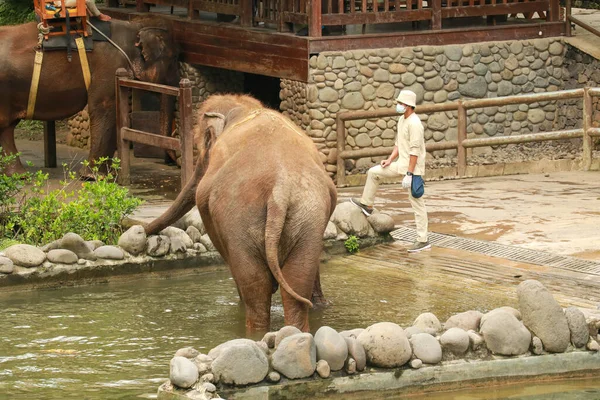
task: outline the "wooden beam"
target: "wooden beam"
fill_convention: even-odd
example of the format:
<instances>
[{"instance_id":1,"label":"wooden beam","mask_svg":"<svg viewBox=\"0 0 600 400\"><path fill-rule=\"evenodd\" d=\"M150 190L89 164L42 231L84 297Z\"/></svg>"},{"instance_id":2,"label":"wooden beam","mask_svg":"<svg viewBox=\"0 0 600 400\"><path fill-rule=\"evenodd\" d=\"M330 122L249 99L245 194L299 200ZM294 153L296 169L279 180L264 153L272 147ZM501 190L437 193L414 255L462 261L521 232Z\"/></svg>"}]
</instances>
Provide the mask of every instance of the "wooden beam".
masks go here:
<instances>
[{"instance_id":1,"label":"wooden beam","mask_svg":"<svg viewBox=\"0 0 600 400\"><path fill-rule=\"evenodd\" d=\"M310 45L309 50L310 54L316 54L325 51L343 51L368 48L384 48L407 47L426 45L438 45L471 43L491 41L518 40L545 37L564 36L565 26L561 21L551 23L514 25L490 26L485 28L451 29L435 31L402 32L382 34L373 34L348 36L331 36L319 38L310 38Z\"/></svg>"},{"instance_id":2,"label":"wooden beam","mask_svg":"<svg viewBox=\"0 0 600 400\"><path fill-rule=\"evenodd\" d=\"M322 24L327 26L332 25L372 24L401 22L430 20L432 17L432 12L429 8L423 10L390 12L388 12L344 14L326 14L322 16Z\"/></svg>"},{"instance_id":3,"label":"wooden beam","mask_svg":"<svg viewBox=\"0 0 600 400\"><path fill-rule=\"evenodd\" d=\"M513 3L490 5L467 7L443 7L441 13L443 18L450 18L467 17L493 15L505 15L532 12L530 13L544 11L548 9L549 2L547 0L541 1L518 3Z\"/></svg>"},{"instance_id":4,"label":"wooden beam","mask_svg":"<svg viewBox=\"0 0 600 400\"><path fill-rule=\"evenodd\" d=\"M321 4L321 0L308 0L308 12L309 17L308 32L309 37L321 37L322 35L321 28L322 24L321 17L322 19Z\"/></svg>"},{"instance_id":5,"label":"wooden beam","mask_svg":"<svg viewBox=\"0 0 600 400\"><path fill-rule=\"evenodd\" d=\"M121 140L129 141L158 147L169 150L179 151L181 147L179 139L171 137L166 137L146 132L125 127L121 127Z\"/></svg>"}]
</instances>

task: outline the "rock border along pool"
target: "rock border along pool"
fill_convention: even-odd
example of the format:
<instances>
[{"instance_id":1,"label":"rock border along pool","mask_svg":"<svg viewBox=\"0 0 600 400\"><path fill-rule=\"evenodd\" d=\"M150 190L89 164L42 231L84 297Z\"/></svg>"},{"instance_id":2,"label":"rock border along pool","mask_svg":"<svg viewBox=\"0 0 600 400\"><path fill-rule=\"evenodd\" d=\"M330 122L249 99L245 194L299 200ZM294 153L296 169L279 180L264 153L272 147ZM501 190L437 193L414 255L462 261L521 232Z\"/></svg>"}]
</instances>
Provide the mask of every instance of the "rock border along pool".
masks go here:
<instances>
[{"instance_id":1,"label":"rock border along pool","mask_svg":"<svg viewBox=\"0 0 600 400\"><path fill-rule=\"evenodd\" d=\"M171 361L169 379L158 388L158 400L219 399L269 399L341 398L355 394L354 398L382 398L393 395L486 386L519 382L597 376L600 371L600 310L582 310L575 307L561 308L549 291L537 280L525 280L516 289L519 308L500 307L485 314L472 310L453 315L443 324L430 312L418 316L410 327L403 328L392 322L379 322L368 327L338 332L327 326L321 326L314 336L290 326L265 334L262 340L236 339L223 343L203 355L192 347L179 349Z\"/></svg>"},{"instance_id":2,"label":"rock border along pool","mask_svg":"<svg viewBox=\"0 0 600 400\"><path fill-rule=\"evenodd\" d=\"M0 251L0 292L15 289L21 290L25 286L36 288L103 282L109 279L136 274L189 270L200 267L223 266L224 262L206 233L196 207L175 224L161 231L159 235L147 236L142 225L134 225L121 235L117 246L106 245L99 241L86 241L76 233L68 233L58 240L40 247L24 244L16 244ZM389 234L395 227L391 216L377 212L367 218L356 206L346 202L337 206L323 235L325 256L345 254L344 241L351 235L358 237L362 248L387 241L392 240Z\"/></svg>"}]
</instances>

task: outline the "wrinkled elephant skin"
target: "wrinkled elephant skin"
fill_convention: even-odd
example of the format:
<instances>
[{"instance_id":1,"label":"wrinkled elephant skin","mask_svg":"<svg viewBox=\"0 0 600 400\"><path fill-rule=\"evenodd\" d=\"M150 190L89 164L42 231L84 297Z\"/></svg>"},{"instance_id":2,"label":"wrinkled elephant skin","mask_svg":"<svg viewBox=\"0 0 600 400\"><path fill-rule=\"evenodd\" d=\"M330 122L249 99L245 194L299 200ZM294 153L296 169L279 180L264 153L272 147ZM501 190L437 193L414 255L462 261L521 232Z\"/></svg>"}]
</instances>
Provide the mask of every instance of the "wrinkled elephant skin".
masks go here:
<instances>
[{"instance_id":1,"label":"wrinkled elephant skin","mask_svg":"<svg viewBox=\"0 0 600 400\"><path fill-rule=\"evenodd\" d=\"M80 60L75 50L72 61L68 62L66 52L58 50L44 52L33 120L50 121L65 119L82 110L87 104L90 118L91 144L88 160L92 161L102 157L113 157L116 146L115 73L118 68L132 69L126 59L114 46L107 42L94 42L94 50L87 53L92 82L87 92L85 86ZM5 154L16 154L17 150L14 139L14 129L18 122L26 117L30 87L32 81L37 33L36 22L0 28L0 146ZM135 23L111 20L112 38L128 55L131 60L136 78L145 81L177 85L178 81L177 49L169 30L147 25L150 21ZM24 172L21 162L17 162L9 167L6 173Z\"/></svg>"},{"instance_id":2,"label":"wrinkled elephant skin","mask_svg":"<svg viewBox=\"0 0 600 400\"><path fill-rule=\"evenodd\" d=\"M248 332L267 331L270 326L270 311L272 294L280 285L286 325L293 325L304 331L308 331L308 310L312 303L308 300L318 282L319 257L323 246L323 234L336 202L336 192L333 183L325 171L314 143L286 117L275 111L264 108L258 101L248 96L221 95L208 98L198 111L198 123L195 129L195 141L199 154L194 176L165 213L146 227L148 233L155 233L178 219L196 203L210 238L229 266L246 310L246 325Z\"/></svg>"}]
</instances>

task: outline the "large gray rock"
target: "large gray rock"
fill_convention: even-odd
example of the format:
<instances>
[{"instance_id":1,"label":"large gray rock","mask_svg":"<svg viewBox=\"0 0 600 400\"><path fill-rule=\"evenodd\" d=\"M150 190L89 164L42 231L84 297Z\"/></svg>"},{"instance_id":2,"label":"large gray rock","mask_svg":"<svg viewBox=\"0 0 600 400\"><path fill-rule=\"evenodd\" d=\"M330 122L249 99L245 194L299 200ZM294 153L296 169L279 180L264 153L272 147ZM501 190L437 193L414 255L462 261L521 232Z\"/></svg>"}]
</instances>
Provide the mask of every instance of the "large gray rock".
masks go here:
<instances>
[{"instance_id":1,"label":"large gray rock","mask_svg":"<svg viewBox=\"0 0 600 400\"><path fill-rule=\"evenodd\" d=\"M133 255L138 255L144 252L146 247L146 233L144 229L141 225L134 225L121 235L118 241L118 245L123 249L129 253Z\"/></svg>"},{"instance_id":2,"label":"large gray rock","mask_svg":"<svg viewBox=\"0 0 600 400\"><path fill-rule=\"evenodd\" d=\"M536 336L540 338L546 351L551 352L564 352L567 348L570 342L570 332L567 319L562 309L550 293L540 282L533 280L526 280L517 286L517 294L524 325Z\"/></svg>"},{"instance_id":3,"label":"large gray rock","mask_svg":"<svg viewBox=\"0 0 600 400\"><path fill-rule=\"evenodd\" d=\"M355 235L359 237L365 237L369 235L370 225L360 208L350 202L344 202L337 205L330 219L340 230L349 235Z\"/></svg>"},{"instance_id":4,"label":"large gray rock","mask_svg":"<svg viewBox=\"0 0 600 400\"><path fill-rule=\"evenodd\" d=\"M77 255L78 258L89 260L96 260L97 258L94 254L92 250L87 244L85 240L82 237L75 233L69 232L62 237L61 244L61 248L64 249L69 250Z\"/></svg>"},{"instance_id":5,"label":"large gray rock","mask_svg":"<svg viewBox=\"0 0 600 400\"><path fill-rule=\"evenodd\" d=\"M273 368L280 373L291 379L305 378L311 376L314 372L316 368L316 348L314 340L311 334L307 333L299 333L283 339L271 357Z\"/></svg>"},{"instance_id":6,"label":"large gray rock","mask_svg":"<svg viewBox=\"0 0 600 400\"><path fill-rule=\"evenodd\" d=\"M517 320L521 321L521 313L517 310L511 307L504 306L504 307L497 308L490 311L486 313L481 317L479 327L483 326L487 318L497 312L506 312L514 316Z\"/></svg>"},{"instance_id":7,"label":"large gray rock","mask_svg":"<svg viewBox=\"0 0 600 400\"><path fill-rule=\"evenodd\" d=\"M357 328L351 330L341 331L340 334L341 335L344 337L351 337L356 339L364 330L364 328Z\"/></svg>"},{"instance_id":8,"label":"large gray rock","mask_svg":"<svg viewBox=\"0 0 600 400\"><path fill-rule=\"evenodd\" d=\"M584 347L587 343L589 339L589 331L585 316L582 311L575 307L569 307L564 311L567 319L568 324L570 332L571 343L578 348Z\"/></svg>"},{"instance_id":9,"label":"large gray rock","mask_svg":"<svg viewBox=\"0 0 600 400\"><path fill-rule=\"evenodd\" d=\"M215 247L210 238L208 235L209 234L203 234L200 240L201 245L202 243L208 251L217 251L216 247Z\"/></svg>"},{"instance_id":10,"label":"large gray rock","mask_svg":"<svg viewBox=\"0 0 600 400\"><path fill-rule=\"evenodd\" d=\"M387 322L382 322L369 326L359 335L357 339L364 349L367 356L368 363L374 366L389 368L393 368L398 367L404 364L410 359L412 352L409 341L401 327L395 323Z\"/></svg>"},{"instance_id":11,"label":"large gray rock","mask_svg":"<svg viewBox=\"0 0 600 400\"><path fill-rule=\"evenodd\" d=\"M438 318L434 314L430 313L423 313L416 318L412 325L413 326L422 329L425 333L429 333L433 335L437 334L437 333L441 332L442 328L441 324Z\"/></svg>"},{"instance_id":12,"label":"large gray rock","mask_svg":"<svg viewBox=\"0 0 600 400\"><path fill-rule=\"evenodd\" d=\"M191 387L198 379L198 370L195 364L191 361L184 357L178 356L171 359L170 364L170 380L175 386L186 389Z\"/></svg>"},{"instance_id":13,"label":"large gray rock","mask_svg":"<svg viewBox=\"0 0 600 400\"><path fill-rule=\"evenodd\" d=\"M489 350L495 354L506 355L516 355L523 354L528 351L532 339L529 330L512 314L504 310L496 310L493 312L488 313L486 318L481 325L481 332Z\"/></svg>"},{"instance_id":14,"label":"large gray rock","mask_svg":"<svg viewBox=\"0 0 600 400\"><path fill-rule=\"evenodd\" d=\"M14 270L14 264L12 260L6 257L2 256L0 256L0 273L7 274L11 274Z\"/></svg>"},{"instance_id":15,"label":"large gray rock","mask_svg":"<svg viewBox=\"0 0 600 400\"><path fill-rule=\"evenodd\" d=\"M78 257L75 253L69 250L63 249L57 249L51 250L47 253L47 260L53 263L68 264L72 264L77 263Z\"/></svg>"},{"instance_id":16,"label":"large gray rock","mask_svg":"<svg viewBox=\"0 0 600 400\"><path fill-rule=\"evenodd\" d=\"M363 347L356 338L352 337L343 337L346 342L348 350L348 356L355 360L356 368L358 371L362 371L366 366L366 355L365 351Z\"/></svg>"},{"instance_id":17,"label":"large gray rock","mask_svg":"<svg viewBox=\"0 0 600 400\"><path fill-rule=\"evenodd\" d=\"M8 247L4 252L5 256L11 260L15 264L19 266L26 267L36 267L42 264L46 259L46 255L43 251L36 247L31 245L25 244L19 244Z\"/></svg>"},{"instance_id":18,"label":"large gray rock","mask_svg":"<svg viewBox=\"0 0 600 400\"><path fill-rule=\"evenodd\" d=\"M86 245L91 249L89 250L94 251L98 248L105 245L101 240L88 240L87 242L86 240Z\"/></svg>"},{"instance_id":19,"label":"large gray rock","mask_svg":"<svg viewBox=\"0 0 600 400\"><path fill-rule=\"evenodd\" d=\"M394 230L395 227L393 219L390 215L382 213L374 213L366 219L371 225L373 227L374 231L380 234L386 234Z\"/></svg>"},{"instance_id":20,"label":"large gray rock","mask_svg":"<svg viewBox=\"0 0 600 400\"><path fill-rule=\"evenodd\" d=\"M317 353L317 360L326 360L332 371L337 371L342 369L345 361L348 356L348 347L343 337L336 331L332 328L327 326L323 326L317 330L314 337Z\"/></svg>"},{"instance_id":21,"label":"large gray rock","mask_svg":"<svg viewBox=\"0 0 600 400\"><path fill-rule=\"evenodd\" d=\"M323 238L324 240L335 239L337 235L337 229L334 223L330 221L328 221L328 223L324 233Z\"/></svg>"},{"instance_id":22,"label":"large gray rock","mask_svg":"<svg viewBox=\"0 0 600 400\"><path fill-rule=\"evenodd\" d=\"M192 248L194 243L192 240L184 230L175 227L169 226L161 231L160 234L169 237L172 243L174 239L180 240L186 248Z\"/></svg>"},{"instance_id":23,"label":"large gray rock","mask_svg":"<svg viewBox=\"0 0 600 400\"><path fill-rule=\"evenodd\" d=\"M469 311L463 312L452 316L445 322L444 327L446 329L455 328L460 328L466 331L471 330L477 331L479 329L481 317L484 315L479 311L471 310Z\"/></svg>"},{"instance_id":24,"label":"large gray rock","mask_svg":"<svg viewBox=\"0 0 600 400\"><path fill-rule=\"evenodd\" d=\"M189 237L192 241L194 243L200 243L200 242L202 235L200 231L196 228L193 226L188 226L190 227L186 228L185 232Z\"/></svg>"},{"instance_id":25,"label":"large gray rock","mask_svg":"<svg viewBox=\"0 0 600 400\"><path fill-rule=\"evenodd\" d=\"M212 372L217 380L219 382L236 385L244 385L257 383L262 381L267 375L269 371L269 362L264 352L253 342L251 343L242 343L230 346L222 350L219 355L212 363Z\"/></svg>"},{"instance_id":26,"label":"large gray rock","mask_svg":"<svg viewBox=\"0 0 600 400\"><path fill-rule=\"evenodd\" d=\"M436 364L440 362L442 358L442 349L440 344L436 338L429 334L425 333L418 333L412 335L409 340L411 344L414 356L421 360L423 362L429 364Z\"/></svg>"},{"instance_id":27,"label":"large gray rock","mask_svg":"<svg viewBox=\"0 0 600 400\"><path fill-rule=\"evenodd\" d=\"M120 260L124 259L124 253L122 249L116 246L106 245L98 247L93 251L96 257L101 259Z\"/></svg>"},{"instance_id":28,"label":"large gray rock","mask_svg":"<svg viewBox=\"0 0 600 400\"><path fill-rule=\"evenodd\" d=\"M274 341L275 348L287 337L297 334L302 333L302 331L294 326L284 326L276 333L275 338L275 343Z\"/></svg>"},{"instance_id":29,"label":"large gray rock","mask_svg":"<svg viewBox=\"0 0 600 400\"><path fill-rule=\"evenodd\" d=\"M486 96L488 86L486 81L483 76L475 76L467 81L466 83L460 84L458 90L461 95L469 97L478 98L482 98Z\"/></svg>"},{"instance_id":30,"label":"large gray rock","mask_svg":"<svg viewBox=\"0 0 600 400\"><path fill-rule=\"evenodd\" d=\"M148 238L147 242L146 253L150 256L157 257L161 257L169 253L170 248L171 244L169 237L162 235L153 235Z\"/></svg>"},{"instance_id":31,"label":"large gray rock","mask_svg":"<svg viewBox=\"0 0 600 400\"><path fill-rule=\"evenodd\" d=\"M412 335L421 333L425 333L424 330L418 327L411 326L405 329L404 330L404 331L407 337L408 338L410 339Z\"/></svg>"},{"instance_id":32,"label":"large gray rock","mask_svg":"<svg viewBox=\"0 0 600 400\"><path fill-rule=\"evenodd\" d=\"M326 360L322 360L317 361L316 368L316 370L318 374L321 378L325 379L329 377L331 372L331 369L329 365Z\"/></svg>"},{"instance_id":33,"label":"large gray rock","mask_svg":"<svg viewBox=\"0 0 600 400\"><path fill-rule=\"evenodd\" d=\"M460 328L451 328L443 333L440 338L440 343L443 348L448 351L454 354L458 355L462 355L468 350L470 341L467 332Z\"/></svg>"},{"instance_id":34,"label":"large gray rock","mask_svg":"<svg viewBox=\"0 0 600 400\"><path fill-rule=\"evenodd\" d=\"M232 346L243 344L256 344L253 340L242 338L238 339L234 339L223 343L210 350L208 354L209 357L214 360L219 357L220 354L226 349Z\"/></svg>"},{"instance_id":35,"label":"large gray rock","mask_svg":"<svg viewBox=\"0 0 600 400\"><path fill-rule=\"evenodd\" d=\"M199 351L191 347L185 347L177 350L174 356L177 357L177 356L181 356L189 359L193 359L197 357L200 353Z\"/></svg>"},{"instance_id":36,"label":"large gray rock","mask_svg":"<svg viewBox=\"0 0 600 400\"><path fill-rule=\"evenodd\" d=\"M180 253L185 254L187 251L187 247L185 243L178 237L174 237L170 238L170 247L169 251L171 254L175 254Z\"/></svg>"},{"instance_id":37,"label":"large gray rock","mask_svg":"<svg viewBox=\"0 0 600 400\"><path fill-rule=\"evenodd\" d=\"M196 228L202 236L206 233L204 225L198 210L195 205L188 213L181 218L179 222L176 226L186 231L188 227L192 226Z\"/></svg>"}]
</instances>

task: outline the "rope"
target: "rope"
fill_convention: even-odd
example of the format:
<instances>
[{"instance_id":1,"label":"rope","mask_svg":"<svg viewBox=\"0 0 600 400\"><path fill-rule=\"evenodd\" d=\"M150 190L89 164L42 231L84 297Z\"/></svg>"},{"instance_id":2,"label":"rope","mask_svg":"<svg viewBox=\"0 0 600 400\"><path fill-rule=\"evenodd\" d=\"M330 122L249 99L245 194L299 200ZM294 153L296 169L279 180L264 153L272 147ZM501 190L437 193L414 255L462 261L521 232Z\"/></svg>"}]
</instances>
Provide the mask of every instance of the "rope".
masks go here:
<instances>
[{"instance_id":1,"label":"rope","mask_svg":"<svg viewBox=\"0 0 600 400\"><path fill-rule=\"evenodd\" d=\"M128 56L122 48L120 47L113 41L98 29L90 22L88 20L87 24L91 26L93 30L94 30L103 37L116 48L121 52L126 59L129 65L134 76L135 76L135 70L133 66L132 62Z\"/></svg>"},{"instance_id":2,"label":"rope","mask_svg":"<svg viewBox=\"0 0 600 400\"><path fill-rule=\"evenodd\" d=\"M37 49L41 49L43 41L45 37L51 30L51 28L47 26L46 25L45 27L43 22L39 22L37 26L38 32L38 42Z\"/></svg>"}]
</instances>

